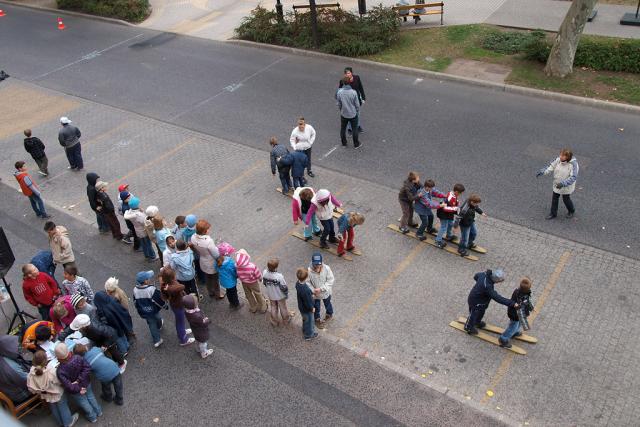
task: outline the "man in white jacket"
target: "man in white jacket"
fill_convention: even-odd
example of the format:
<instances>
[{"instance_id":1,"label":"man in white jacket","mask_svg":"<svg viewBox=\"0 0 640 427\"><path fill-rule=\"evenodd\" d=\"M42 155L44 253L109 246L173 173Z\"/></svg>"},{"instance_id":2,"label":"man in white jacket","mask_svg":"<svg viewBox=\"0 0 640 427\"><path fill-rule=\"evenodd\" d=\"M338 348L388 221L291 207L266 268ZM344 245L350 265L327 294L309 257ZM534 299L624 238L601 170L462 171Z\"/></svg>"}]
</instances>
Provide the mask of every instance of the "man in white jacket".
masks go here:
<instances>
[{"instance_id":1,"label":"man in white jacket","mask_svg":"<svg viewBox=\"0 0 640 427\"><path fill-rule=\"evenodd\" d=\"M306 155L308 159L307 172L310 177L315 177L311 169L311 156L312 146L315 140L316 133L313 127L305 123L304 117L300 117L298 120L298 124L293 130L291 134L290 141L292 149L298 151L303 151Z\"/></svg>"}]
</instances>

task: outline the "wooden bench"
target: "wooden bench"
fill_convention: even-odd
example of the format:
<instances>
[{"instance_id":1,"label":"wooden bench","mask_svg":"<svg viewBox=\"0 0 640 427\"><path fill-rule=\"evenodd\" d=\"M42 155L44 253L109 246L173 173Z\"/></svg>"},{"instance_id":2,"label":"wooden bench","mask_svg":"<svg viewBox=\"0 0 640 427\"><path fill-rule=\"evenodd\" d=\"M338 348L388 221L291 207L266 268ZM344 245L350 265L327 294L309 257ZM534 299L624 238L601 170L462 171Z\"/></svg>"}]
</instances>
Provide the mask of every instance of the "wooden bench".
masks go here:
<instances>
[{"instance_id":1,"label":"wooden bench","mask_svg":"<svg viewBox=\"0 0 640 427\"><path fill-rule=\"evenodd\" d=\"M420 19L421 15L441 15L441 25L443 25L444 7L444 2L438 2L434 3L430 3L409 5L394 6L392 10L396 10L406 23L408 17L414 17L414 23L417 24ZM416 8L417 10L424 9L422 12L418 13L415 12ZM405 14L399 12L404 11L410 12Z\"/></svg>"},{"instance_id":2,"label":"wooden bench","mask_svg":"<svg viewBox=\"0 0 640 427\"><path fill-rule=\"evenodd\" d=\"M20 419L33 411L43 405L44 401L40 399L39 395L34 395L25 401L17 405L7 396L4 393L0 392L0 406L16 418Z\"/></svg>"},{"instance_id":3,"label":"wooden bench","mask_svg":"<svg viewBox=\"0 0 640 427\"><path fill-rule=\"evenodd\" d=\"M328 4L316 4L316 9L332 8L336 8L340 9L340 4L338 3L332 3ZM296 14L298 9L310 9L311 6L308 4L304 4L306 5L294 5L292 6L295 13L296 11Z\"/></svg>"}]
</instances>

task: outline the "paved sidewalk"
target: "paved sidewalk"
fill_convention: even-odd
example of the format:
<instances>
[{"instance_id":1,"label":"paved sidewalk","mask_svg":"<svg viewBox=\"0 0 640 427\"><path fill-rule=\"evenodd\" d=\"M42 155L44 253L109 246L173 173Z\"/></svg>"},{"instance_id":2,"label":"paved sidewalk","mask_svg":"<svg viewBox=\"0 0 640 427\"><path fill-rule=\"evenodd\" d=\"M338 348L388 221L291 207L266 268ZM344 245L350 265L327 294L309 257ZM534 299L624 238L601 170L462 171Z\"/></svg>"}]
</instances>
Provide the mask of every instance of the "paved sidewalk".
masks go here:
<instances>
[{"instance_id":1,"label":"paved sidewalk","mask_svg":"<svg viewBox=\"0 0 640 427\"><path fill-rule=\"evenodd\" d=\"M640 387L640 369L635 362L640 343L627 334L640 326L637 283L640 262L492 218L479 220L480 243L490 251L474 264L386 229L398 216L397 191L326 169L318 158L313 186L332 189L346 204L346 209L362 211L368 218L356 237L364 255L349 262L325 255L337 278L334 293L336 316L322 336L419 382L513 424L542 425L635 425L640 414L636 392ZM267 150L262 151L11 79L0 85L0 98L11 94L12 105L0 106L0 113L26 117L21 126L28 126L48 144L51 178L37 179L54 218L65 218L61 210L92 226L95 219L86 203L84 174L66 171L66 161L55 140L58 128L57 117L39 114L40 106L59 105L55 116L68 114L83 131L83 150L87 172L95 170L114 187L126 181L145 204L155 203L167 218L190 211L211 221L214 237L228 240L237 248L246 247L261 268L272 255L281 258L281 270L292 284L295 267L306 265L314 248L292 237L289 200L275 192L276 180L269 175ZM522 357L454 330L447 323L466 312L466 297L475 272L498 266L506 269L508 280L497 288L507 296L523 274L533 278L536 309L531 333L541 340L537 345L522 345L529 353ZM216 324L296 365L310 356L304 352L281 351L259 317L243 317L241 324L234 315L216 314ZM19 127L7 120L0 125L0 146L4 152L0 164L1 184L18 189L11 173L14 160L28 157L23 151ZM493 304L486 315L488 323L506 324L505 308ZM328 372L349 368L346 359L343 366L318 365L315 373L334 383ZM395 414L401 422L418 425L416 411ZM388 408L389 394L381 393L371 407ZM339 385L354 397L363 393L362 385ZM130 248L122 246L123 259L109 260L120 271ZM105 236L95 238L95 246L118 245ZM197 184L188 191L180 185L193 185L193 164L198 164ZM27 202L23 200L25 219L33 215ZM131 394L141 396L141 391L133 386ZM184 182L171 178L184 173ZM139 257L140 269L149 266ZM362 375L378 376L374 369ZM395 400L404 400L399 390Z\"/></svg>"}]
</instances>

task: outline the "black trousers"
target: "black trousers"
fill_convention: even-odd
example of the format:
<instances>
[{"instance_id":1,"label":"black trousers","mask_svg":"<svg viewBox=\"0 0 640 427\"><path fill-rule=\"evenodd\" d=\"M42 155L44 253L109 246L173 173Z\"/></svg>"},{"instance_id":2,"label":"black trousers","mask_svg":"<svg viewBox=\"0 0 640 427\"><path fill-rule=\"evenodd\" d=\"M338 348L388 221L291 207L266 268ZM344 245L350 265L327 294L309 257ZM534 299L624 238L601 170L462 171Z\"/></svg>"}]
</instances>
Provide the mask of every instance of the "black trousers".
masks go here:
<instances>
[{"instance_id":1,"label":"black trousers","mask_svg":"<svg viewBox=\"0 0 640 427\"><path fill-rule=\"evenodd\" d=\"M226 295L230 305L233 307L238 307L240 303L238 296L237 287L238 286L234 286L234 287L226 289Z\"/></svg>"},{"instance_id":2,"label":"black trousers","mask_svg":"<svg viewBox=\"0 0 640 427\"><path fill-rule=\"evenodd\" d=\"M308 161L307 167L307 171L308 173L312 172L311 167L311 155L312 149L311 147L302 151L306 154Z\"/></svg>"},{"instance_id":3,"label":"black trousers","mask_svg":"<svg viewBox=\"0 0 640 427\"><path fill-rule=\"evenodd\" d=\"M476 327L482 320L484 316L485 312L488 307L488 304L479 304L473 305L469 304L469 308L470 314L464 327L466 331L472 328L472 327Z\"/></svg>"},{"instance_id":4,"label":"black trousers","mask_svg":"<svg viewBox=\"0 0 640 427\"><path fill-rule=\"evenodd\" d=\"M575 208L569 194L563 194L562 196L563 202L567 209L569 213L575 213ZM551 215L555 216L557 215L559 202L560 194L553 192L552 202L551 207Z\"/></svg>"},{"instance_id":5,"label":"black trousers","mask_svg":"<svg viewBox=\"0 0 640 427\"><path fill-rule=\"evenodd\" d=\"M353 139L354 147L358 147L360 145L359 141L358 120L358 116L351 118L346 118L341 115L341 125L340 134L342 145L345 146L347 145L346 132L347 124L351 122L352 130L352 135Z\"/></svg>"}]
</instances>

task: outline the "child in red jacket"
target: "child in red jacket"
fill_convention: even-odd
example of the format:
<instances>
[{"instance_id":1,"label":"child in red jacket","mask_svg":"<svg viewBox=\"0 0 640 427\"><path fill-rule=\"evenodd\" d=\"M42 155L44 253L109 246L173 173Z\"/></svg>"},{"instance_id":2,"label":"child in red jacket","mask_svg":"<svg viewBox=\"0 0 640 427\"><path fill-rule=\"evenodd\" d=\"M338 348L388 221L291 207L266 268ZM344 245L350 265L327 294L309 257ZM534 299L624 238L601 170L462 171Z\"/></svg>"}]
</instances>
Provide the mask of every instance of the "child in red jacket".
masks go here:
<instances>
[{"instance_id":1,"label":"child in red jacket","mask_svg":"<svg viewBox=\"0 0 640 427\"><path fill-rule=\"evenodd\" d=\"M443 237L446 231L446 240L452 240L453 236L452 232L454 216L458 211L459 203L459 199L461 195L465 190L464 184L455 184L452 191L449 192L438 208L437 213L437 217L439 218L440 222L438 233L435 240L438 247L443 248L447 245L443 241Z\"/></svg>"},{"instance_id":2,"label":"child in red jacket","mask_svg":"<svg viewBox=\"0 0 640 427\"><path fill-rule=\"evenodd\" d=\"M50 317L49 313L50 309L60 292L57 284L51 276L38 270L33 264L27 264L22 266L23 280L23 294L25 298L29 303L37 308L43 320L48 321Z\"/></svg>"}]
</instances>

